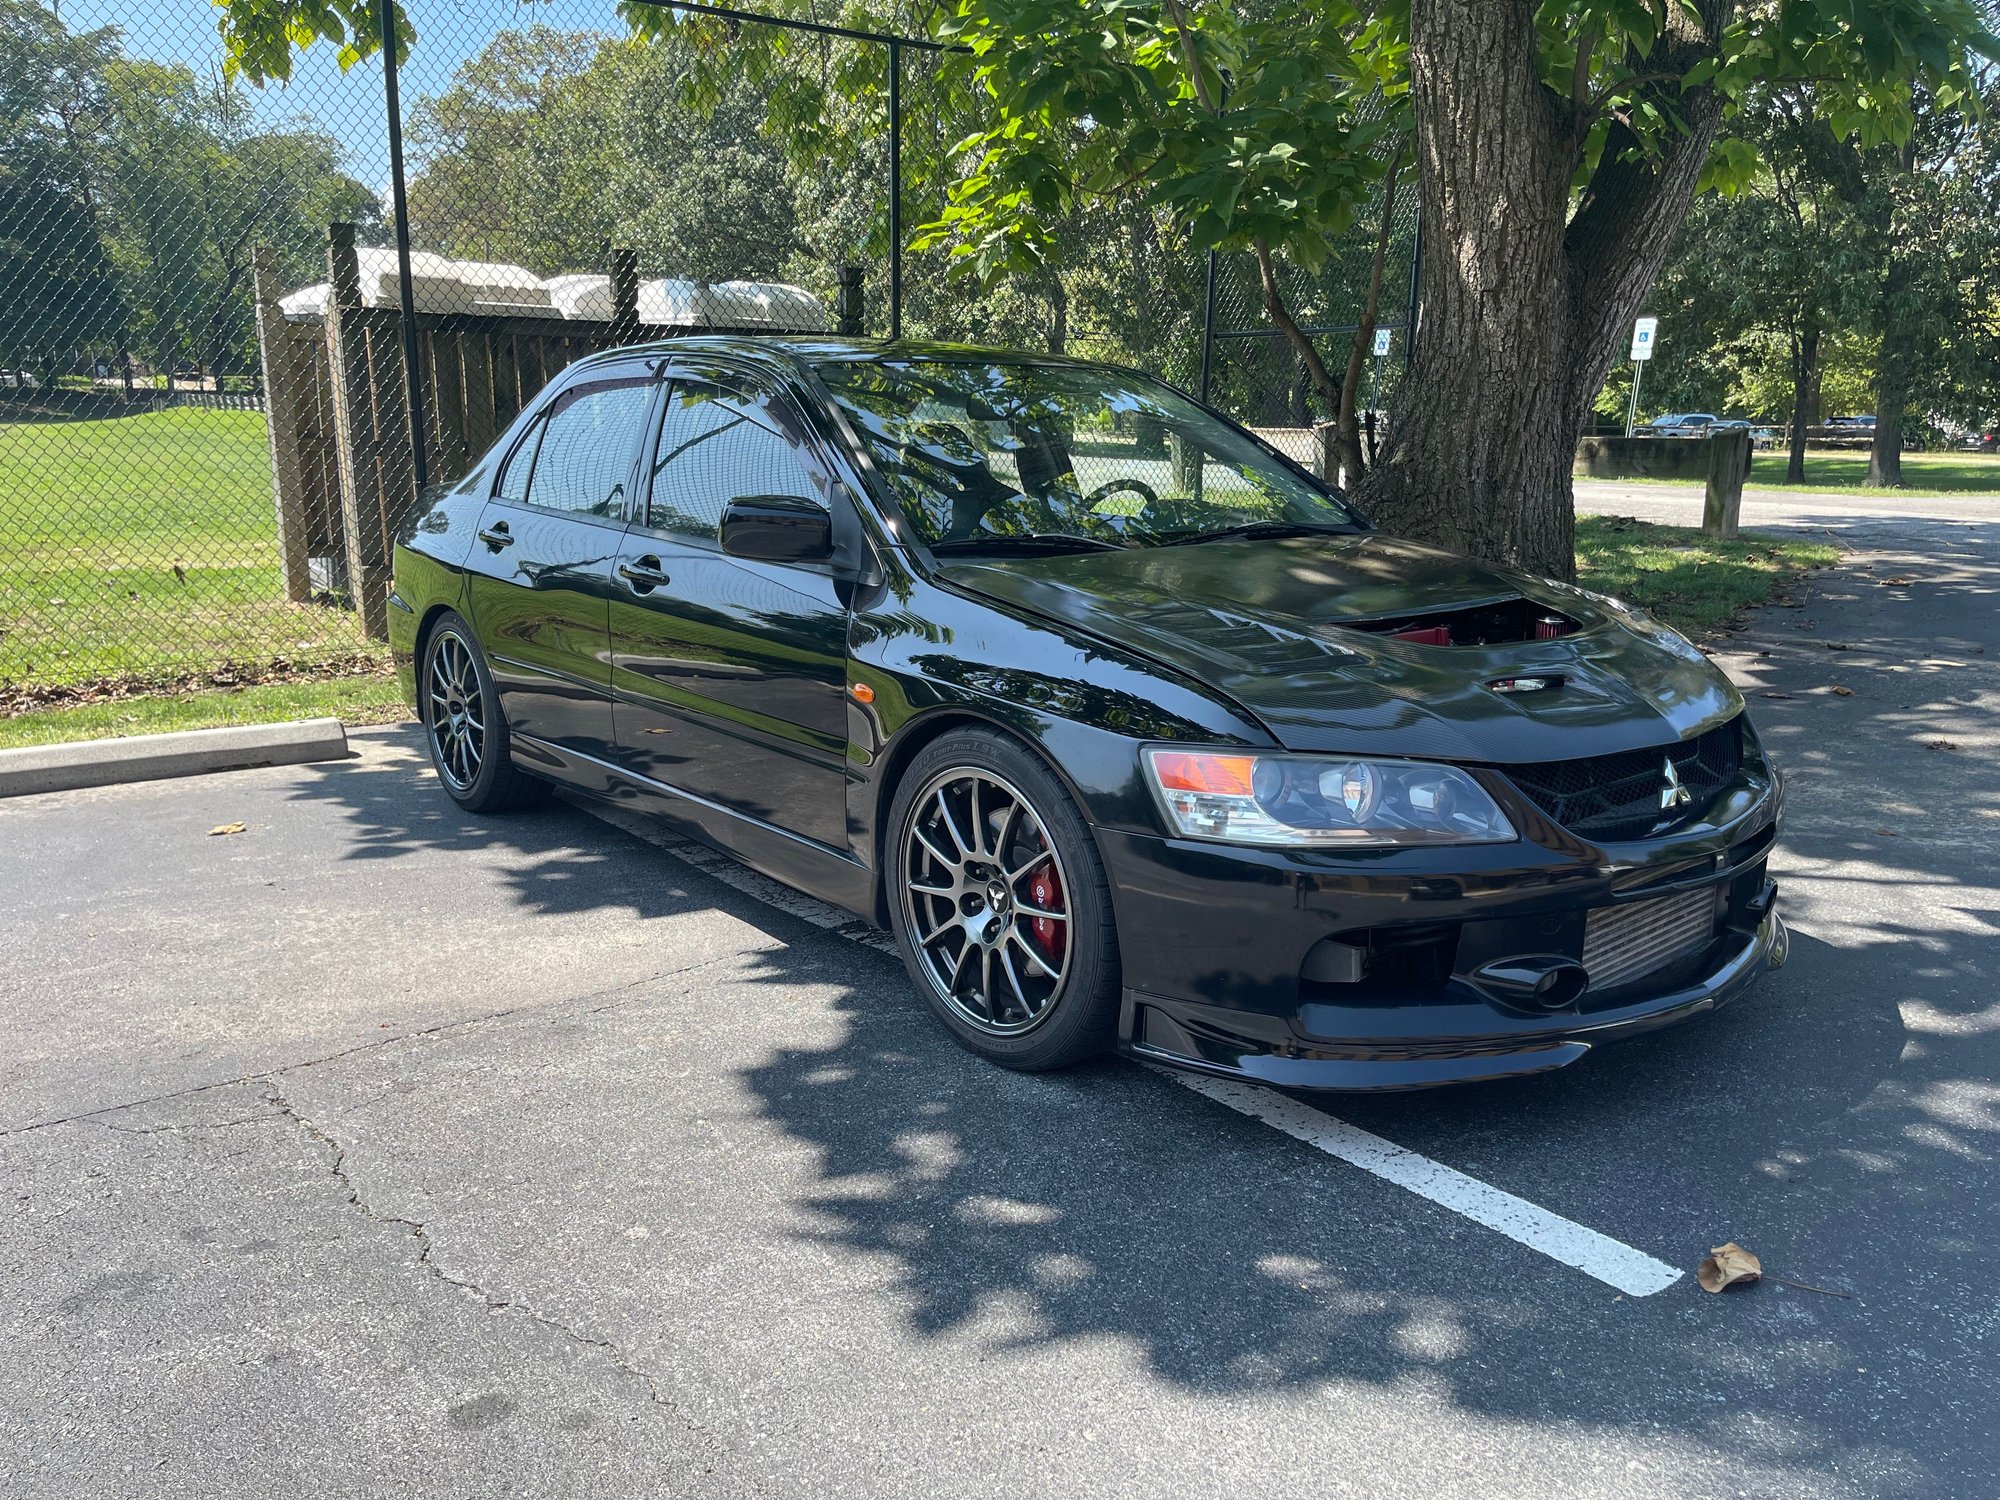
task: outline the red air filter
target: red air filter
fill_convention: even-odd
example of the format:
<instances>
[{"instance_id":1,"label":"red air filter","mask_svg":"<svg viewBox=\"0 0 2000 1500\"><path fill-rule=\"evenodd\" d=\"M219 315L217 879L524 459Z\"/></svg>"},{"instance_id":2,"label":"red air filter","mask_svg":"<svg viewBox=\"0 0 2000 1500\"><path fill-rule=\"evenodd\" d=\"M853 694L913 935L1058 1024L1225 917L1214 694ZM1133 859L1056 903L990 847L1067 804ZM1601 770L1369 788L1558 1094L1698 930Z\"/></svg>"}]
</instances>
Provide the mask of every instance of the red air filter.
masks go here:
<instances>
[{"instance_id":1,"label":"red air filter","mask_svg":"<svg viewBox=\"0 0 2000 1500\"><path fill-rule=\"evenodd\" d=\"M1535 639L1540 640L1557 638L1570 632L1571 623L1563 618L1551 616L1538 619L1535 623Z\"/></svg>"},{"instance_id":2,"label":"red air filter","mask_svg":"<svg viewBox=\"0 0 2000 1500\"><path fill-rule=\"evenodd\" d=\"M1447 646L1451 644L1450 633L1447 626L1430 626L1395 632L1389 638L1398 640L1433 646Z\"/></svg>"}]
</instances>

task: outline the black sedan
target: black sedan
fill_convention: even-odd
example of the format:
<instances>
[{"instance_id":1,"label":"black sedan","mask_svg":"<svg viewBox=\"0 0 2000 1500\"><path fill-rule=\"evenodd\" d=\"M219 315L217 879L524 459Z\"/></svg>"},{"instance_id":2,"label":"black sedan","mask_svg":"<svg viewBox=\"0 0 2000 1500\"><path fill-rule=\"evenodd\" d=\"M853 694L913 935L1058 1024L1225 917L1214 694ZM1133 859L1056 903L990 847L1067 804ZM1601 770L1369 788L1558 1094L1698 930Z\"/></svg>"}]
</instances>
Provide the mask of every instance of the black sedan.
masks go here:
<instances>
[{"instance_id":1,"label":"black sedan","mask_svg":"<svg viewBox=\"0 0 2000 1500\"><path fill-rule=\"evenodd\" d=\"M1285 456L1171 389L1126 371L1051 358L926 345L767 337L698 337L615 351L565 369L454 488L432 494L396 550L391 634L445 791L477 812L517 806L558 783L650 811L771 875L894 929L917 988L963 1044L1011 1068L1055 1068L1116 1047L1162 1062L1294 1087L1391 1088L1532 1072L1576 1061L1596 1042L1678 1020L1731 1001L1786 953L1766 863L1779 823L1781 786L1730 683L1682 638L1617 600L1390 538Z\"/></svg>"}]
</instances>

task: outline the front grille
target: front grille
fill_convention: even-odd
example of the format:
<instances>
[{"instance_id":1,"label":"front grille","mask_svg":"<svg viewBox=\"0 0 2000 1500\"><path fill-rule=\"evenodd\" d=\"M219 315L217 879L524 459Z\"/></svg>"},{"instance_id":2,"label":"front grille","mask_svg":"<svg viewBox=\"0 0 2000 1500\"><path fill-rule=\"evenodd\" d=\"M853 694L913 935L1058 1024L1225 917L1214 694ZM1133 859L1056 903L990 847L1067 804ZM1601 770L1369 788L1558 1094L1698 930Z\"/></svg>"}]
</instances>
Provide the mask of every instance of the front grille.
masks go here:
<instances>
[{"instance_id":1,"label":"front grille","mask_svg":"<svg viewBox=\"0 0 2000 1500\"><path fill-rule=\"evenodd\" d=\"M1677 744L1594 757L1502 768L1521 792L1555 822L1577 834L1605 841L1629 840L1668 830L1703 813L1740 766L1742 756L1741 715L1725 724ZM1664 765L1669 760L1690 798L1669 809L1662 806L1662 794L1669 788Z\"/></svg>"},{"instance_id":2,"label":"front grille","mask_svg":"<svg viewBox=\"0 0 2000 1500\"><path fill-rule=\"evenodd\" d=\"M1592 991L1612 990L1701 951L1715 935L1718 889L1712 885L1642 902L1593 909L1587 914L1582 962Z\"/></svg>"}]
</instances>

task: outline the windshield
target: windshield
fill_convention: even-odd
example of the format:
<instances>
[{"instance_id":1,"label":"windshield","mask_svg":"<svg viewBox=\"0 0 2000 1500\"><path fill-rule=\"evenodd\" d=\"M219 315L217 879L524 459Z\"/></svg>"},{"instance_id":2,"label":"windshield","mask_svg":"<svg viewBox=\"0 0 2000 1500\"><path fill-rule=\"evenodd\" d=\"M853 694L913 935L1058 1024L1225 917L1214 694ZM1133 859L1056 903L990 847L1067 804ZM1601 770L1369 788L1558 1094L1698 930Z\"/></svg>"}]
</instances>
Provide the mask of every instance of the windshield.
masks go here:
<instances>
[{"instance_id":1,"label":"windshield","mask_svg":"<svg viewBox=\"0 0 2000 1500\"><path fill-rule=\"evenodd\" d=\"M1277 460L1244 434L1164 387L1123 372L991 361L919 359L895 363L829 362L817 371L860 435L918 537L937 551L1168 545L1202 540L1220 532L1355 529L1360 523L1352 510Z\"/></svg>"}]
</instances>

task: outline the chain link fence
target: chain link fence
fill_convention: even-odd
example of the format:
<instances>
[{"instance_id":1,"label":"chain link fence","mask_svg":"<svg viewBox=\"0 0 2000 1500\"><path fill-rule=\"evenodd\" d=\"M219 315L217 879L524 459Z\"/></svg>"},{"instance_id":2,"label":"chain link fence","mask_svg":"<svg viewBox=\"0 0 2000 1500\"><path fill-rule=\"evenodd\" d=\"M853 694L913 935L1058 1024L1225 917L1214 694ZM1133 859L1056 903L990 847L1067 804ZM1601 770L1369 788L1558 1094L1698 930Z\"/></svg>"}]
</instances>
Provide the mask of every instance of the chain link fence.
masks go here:
<instances>
[{"instance_id":1,"label":"chain link fence","mask_svg":"<svg viewBox=\"0 0 2000 1500\"><path fill-rule=\"evenodd\" d=\"M933 45L660 7L643 37L605 0L411 0L418 40L400 70L400 129L412 255L404 285L390 215L394 145L380 56L341 70L329 46L302 53L290 83L257 89L227 77L210 5L182 0L0 0L0 702L0 715L83 699L386 669L382 609L390 543L424 481L455 479L550 377L596 348L708 328L828 328L1050 350L1136 366L1194 390L1255 427L1304 430L1322 413L1298 356L1268 320L1254 262L1192 254L1136 196L1073 213L1048 266L981 292L948 275L942 252L903 250L936 214L978 102L955 96ZM1368 214L1318 273L1281 269L1293 311L1338 371L1368 282L1377 225ZM1387 259L1382 322L1401 328L1411 265L1416 194L1405 185ZM1370 406L1388 404L1401 346L1369 371ZM416 357L422 445L415 444L403 361Z\"/></svg>"}]
</instances>

